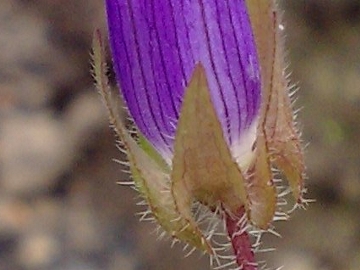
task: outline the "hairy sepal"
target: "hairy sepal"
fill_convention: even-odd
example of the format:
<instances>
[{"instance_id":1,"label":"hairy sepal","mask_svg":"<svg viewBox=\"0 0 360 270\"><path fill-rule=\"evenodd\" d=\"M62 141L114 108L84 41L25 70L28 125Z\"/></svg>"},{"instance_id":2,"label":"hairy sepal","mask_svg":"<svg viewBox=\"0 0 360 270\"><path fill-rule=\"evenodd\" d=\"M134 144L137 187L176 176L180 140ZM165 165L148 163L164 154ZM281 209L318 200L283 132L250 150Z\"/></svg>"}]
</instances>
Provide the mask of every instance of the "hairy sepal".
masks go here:
<instances>
[{"instance_id":1,"label":"hairy sepal","mask_svg":"<svg viewBox=\"0 0 360 270\"><path fill-rule=\"evenodd\" d=\"M245 186L245 180L238 165L234 160L232 156L223 134L222 128L213 105L208 87L205 71L200 63L195 68L192 78L184 95L180 116L177 127L175 139L173 163L173 167L171 175L172 183L171 189L174 197L177 209L181 215L186 217L189 221L194 222L191 212L191 208L193 201L198 201L212 209L221 204L223 208L232 213L236 213L242 206L248 209L248 203Z\"/></svg>"},{"instance_id":2,"label":"hairy sepal","mask_svg":"<svg viewBox=\"0 0 360 270\"><path fill-rule=\"evenodd\" d=\"M276 195L273 185L273 175L271 169L273 164L285 175L292 189L293 195L298 203L302 202L303 183L305 166L304 167L303 154L300 138L295 125L293 110L290 97L290 89L289 82L286 76L284 59L283 38L281 34L281 29L280 20L275 1L261 0L247 0L248 7L258 51L262 74L262 98L260 119L257 131L257 144L256 155L257 159L253 167L252 176L253 180L250 181L249 198L252 203L250 209L252 214L250 218L253 223L261 228L265 228L270 224L272 216L270 212L274 214L275 209ZM263 198L258 197L262 194Z\"/></svg>"},{"instance_id":3,"label":"hairy sepal","mask_svg":"<svg viewBox=\"0 0 360 270\"><path fill-rule=\"evenodd\" d=\"M111 98L111 94L106 75L105 55L103 43L99 30L94 34L93 55L93 69L97 87L108 110L110 121L121 141L123 147L126 152L134 182L138 190L146 201L152 213L162 228L172 236L193 246L201 250L211 253L212 251L209 244L196 225L193 224L180 213L170 191L170 181L168 171L156 161L149 156L137 143L131 136L118 116L118 111ZM144 142L143 147L147 148L146 142Z\"/></svg>"},{"instance_id":4,"label":"hairy sepal","mask_svg":"<svg viewBox=\"0 0 360 270\"><path fill-rule=\"evenodd\" d=\"M285 175L292 189L293 194L297 202L301 203L303 199L305 168L303 150L301 143L300 135L296 127L295 117L292 106L290 88L290 84L285 69L284 54L283 37L280 31L280 21L279 16L275 16L275 42L276 44L274 57L273 80L270 90L269 110L265 122L266 132L269 139L269 143L271 158L275 164ZM272 114L276 115L276 119L270 119Z\"/></svg>"}]
</instances>

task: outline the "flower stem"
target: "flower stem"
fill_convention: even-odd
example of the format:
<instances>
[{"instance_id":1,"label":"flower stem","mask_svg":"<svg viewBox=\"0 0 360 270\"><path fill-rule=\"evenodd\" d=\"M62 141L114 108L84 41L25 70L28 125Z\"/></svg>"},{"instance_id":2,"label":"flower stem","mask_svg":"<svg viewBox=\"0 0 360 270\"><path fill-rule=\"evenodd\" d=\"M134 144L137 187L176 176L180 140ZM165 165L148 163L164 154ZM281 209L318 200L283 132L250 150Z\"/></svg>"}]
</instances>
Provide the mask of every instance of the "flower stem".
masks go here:
<instances>
[{"instance_id":1,"label":"flower stem","mask_svg":"<svg viewBox=\"0 0 360 270\"><path fill-rule=\"evenodd\" d=\"M252 246L249 234L246 230L247 225L247 221L248 220L244 219L245 213L245 208L241 207L235 215L231 215L225 211L225 217L226 227L229 237L231 241L236 261L241 270L257 270L258 268L255 258L254 252Z\"/></svg>"}]
</instances>

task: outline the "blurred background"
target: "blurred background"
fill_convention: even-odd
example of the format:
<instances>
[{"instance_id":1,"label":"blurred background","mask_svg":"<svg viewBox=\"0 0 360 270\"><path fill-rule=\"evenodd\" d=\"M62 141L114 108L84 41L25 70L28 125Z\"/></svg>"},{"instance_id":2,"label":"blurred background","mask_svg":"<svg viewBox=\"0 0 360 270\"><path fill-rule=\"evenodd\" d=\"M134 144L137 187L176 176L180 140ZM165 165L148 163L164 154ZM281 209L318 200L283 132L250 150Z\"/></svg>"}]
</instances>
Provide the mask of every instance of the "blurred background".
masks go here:
<instances>
[{"instance_id":1,"label":"blurred background","mask_svg":"<svg viewBox=\"0 0 360 270\"><path fill-rule=\"evenodd\" d=\"M122 158L115 146L113 133L108 127L107 116L93 85L89 65L92 33L95 27L105 28L103 1L96 0L1 0L0 5L0 270L146 270L209 269L208 260L195 254L185 259L180 246L171 249L168 241L157 241L153 223L140 223L134 214L142 209L136 205L138 195L129 188L116 185L117 181L126 179L119 166L111 159ZM302 108L299 116L304 140L310 144L306 149L308 197L317 200L305 210L296 211L289 222L275 224L282 237L264 237L264 246L276 246L278 250L266 255L270 266L284 265L284 270L360 270L360 23L360 0L284 0L288 55L293 82L299 85L297 107Z\"/></svg>"}]
</instances>

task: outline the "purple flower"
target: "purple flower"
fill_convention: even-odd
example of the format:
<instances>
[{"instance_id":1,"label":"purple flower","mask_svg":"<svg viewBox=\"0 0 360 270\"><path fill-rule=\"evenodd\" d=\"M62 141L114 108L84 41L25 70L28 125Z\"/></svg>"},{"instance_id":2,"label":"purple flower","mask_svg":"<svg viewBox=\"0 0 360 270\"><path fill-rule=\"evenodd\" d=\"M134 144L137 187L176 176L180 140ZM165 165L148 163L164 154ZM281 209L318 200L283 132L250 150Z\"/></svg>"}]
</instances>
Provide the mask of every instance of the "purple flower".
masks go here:
<instances>
[{"instance_id":1,"label":"purple flower","mask_svg":"<svg viewBox=\"0 0 360 270\"><path fill-rule=\"evenodd\" d=\"M261 85L257 52L245 1L241 0L223 1L209 0L106 0L106 6L113 62L118 82L130 113L140 131L170 164L173 153L173 144L183 95L197 63L201 63L205 69L212 100L223 129L226 141L236 159L240 154L242 139L258 117ZM247 146L251 147L252 141Z\"/></svg>"},{"instance_id":2,"label":"purple flower","mask_svg":"<svg viewBox=\"0 0 360 270\"><path fill-rule=\"evenodd\" d=\"M216 264L221 265L220 258L230 258L225 254L217 256L219 242L211 240L218 217L224 220L226 241L230 241L233 251L232 263L245 270L258 270L250 235L253 227L267 230L273 221L287 219L288 214L282 211L280 203L289 190L276 180L275 173L281 171L287 179L298 206L306 202L303 198L304 163L300 137L295 125L289 92L289 83L284 70L285 64L280 30L275 1L231 0L106 0L106 6L110 41L114 68L119 86L131 116L141 134L150 142L161 157L154 153L154 149L142 141L136 142L116 116L107 82L103 44L99 32L94 44L94 72L98 87L108 108L110 119L126 153L135 185L150 208L141 217L152 214L163 229L173 237L210 254ZM208 225L204 226L204 221L208 216ZM196 204L199 208L193 211ZM202 230L205 226L210 230ZM204 210L205 214L198 214Z\"/></svg>"}]
</instances>

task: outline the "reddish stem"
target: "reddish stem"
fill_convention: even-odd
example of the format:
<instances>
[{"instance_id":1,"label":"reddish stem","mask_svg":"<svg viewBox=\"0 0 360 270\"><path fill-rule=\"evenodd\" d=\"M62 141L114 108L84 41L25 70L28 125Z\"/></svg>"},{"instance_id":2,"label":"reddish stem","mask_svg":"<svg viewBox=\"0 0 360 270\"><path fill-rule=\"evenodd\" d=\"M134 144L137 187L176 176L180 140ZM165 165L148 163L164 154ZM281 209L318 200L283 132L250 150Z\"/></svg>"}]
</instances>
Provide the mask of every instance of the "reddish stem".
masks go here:
<instances>
[{"instance_id":1,"label":"reddish stem","mask_svg":"<svg viewBox=\"0 0 360 270\"><path fill-rule=\"evenodd\" d=\"M225 212L225 218L227 231L230 238L236 259L237 264L242 267L243 270L257 270L258 268L255 260L255 256L252 247L249 234L245 229L247 224L246 222L240 222L241 218L245 215L245 208L241 207L235 215L230 215Z\"/></svg>"}]
</instances>

